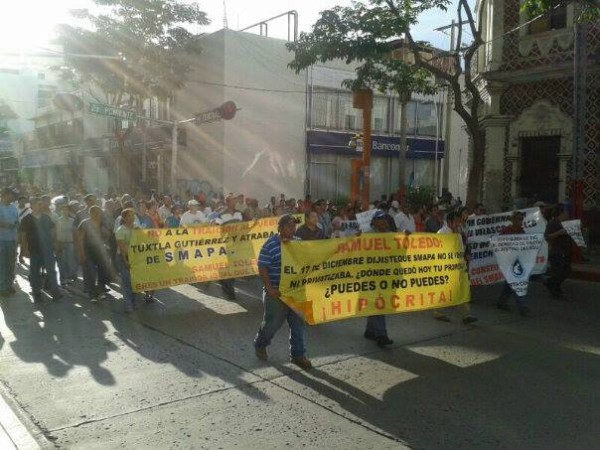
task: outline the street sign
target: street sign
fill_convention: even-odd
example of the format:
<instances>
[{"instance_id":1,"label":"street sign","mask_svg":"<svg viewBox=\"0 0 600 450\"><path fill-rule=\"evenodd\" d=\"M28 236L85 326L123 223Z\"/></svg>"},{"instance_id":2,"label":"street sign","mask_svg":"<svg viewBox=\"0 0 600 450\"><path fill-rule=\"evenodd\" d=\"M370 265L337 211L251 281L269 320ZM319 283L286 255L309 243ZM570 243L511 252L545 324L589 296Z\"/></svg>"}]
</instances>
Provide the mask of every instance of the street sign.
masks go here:
<instances>
[{"instance_id":1,"label":"street sign","mask_svg":"<svg viewBox=\"0 0 600 450\"><path fill-rule=\"evenodd\" d=\"M127 110L119 108L104 104L89 102L88 105L88 113L94 114L117 118L118 119L135 121L137 117L137 113L131 110Z\"/></svg>"},{"instance_id":2,"label":"street sign","mask_svg":"<svg viewBox=\"0 0 600 450\"><path fill-rule=\"evenodd\" d=\"M232 101L227 101L219 107L202 113L195 114L195 123L209 123L221 120L229 120L233 119L236 113L237 109L236 104Z\"/></svg>"}]
</instances>

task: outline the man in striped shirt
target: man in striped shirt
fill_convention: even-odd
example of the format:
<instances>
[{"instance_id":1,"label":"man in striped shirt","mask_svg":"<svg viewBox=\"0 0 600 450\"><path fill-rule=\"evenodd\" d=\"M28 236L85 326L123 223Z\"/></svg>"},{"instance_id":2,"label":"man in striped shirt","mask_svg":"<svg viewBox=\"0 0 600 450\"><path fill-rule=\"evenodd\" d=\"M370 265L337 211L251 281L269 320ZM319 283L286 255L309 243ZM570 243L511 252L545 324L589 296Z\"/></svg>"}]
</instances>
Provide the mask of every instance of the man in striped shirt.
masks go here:
<instances>
[{"instance_id":1,"label":"man in striped shirt","mask_svg":"<svg viewBox=\"0 0 600 450\"><path fill-rule=\"evenodd\" d=\"M303 319L281 300L279 288L281 273L281 244L294 239L297 221L291 214L286 214L279 219L278 228L278 234L271 236L265 243L260 251L258 261L259 275L264 284L263 295L264 313L262 322L254 341L256 356L261 360L266 361L268 357L266 347L270 344L273 337L286 319L290 328L290 348L291 362L305 370L312 368L311 362L305 355L304 335L305 325Z\"/></svg>"}]
</instances>

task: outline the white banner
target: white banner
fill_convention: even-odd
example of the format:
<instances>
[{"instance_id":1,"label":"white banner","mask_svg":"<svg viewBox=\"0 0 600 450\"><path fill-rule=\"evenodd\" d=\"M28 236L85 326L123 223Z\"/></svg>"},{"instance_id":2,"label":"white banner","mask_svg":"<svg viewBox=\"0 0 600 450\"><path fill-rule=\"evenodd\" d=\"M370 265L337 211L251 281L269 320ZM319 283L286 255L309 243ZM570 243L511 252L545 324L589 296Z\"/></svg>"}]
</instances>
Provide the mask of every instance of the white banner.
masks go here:
<instances>
[{"instance_id":1,"label":"white banner","mask_svg":"<svg viewBox=\"0 0 600 450\"><path fill-rule=\"evenodd\" d=\"M377 210L376 209L372 209L367 211L358 213L356 214L356 218L361 232L366 233L372 231L371 226L371 221L373 216Z\"/></svg>"},{"instance_id":2,"label":"white banner","mask_svg":"<svg viewBox=\"0 0 600 450\"><path fill-rule=\"evenodd\" d=\"M467 243L470 250L471 260L469 266L470 279L471 285L480 285L491 284L503 281L504 277L494 257L490 244L490 238L499 234L504 227L511 224L512 211L504 213L469 217L467 221ZM544 234L547 223L538 207L519 210L525 214L523 226L527 234ZM532 273L537 274L545 273L547 265L548 251L547 243L543 241Z\"/></svg>"},{"instance_id":3,"label":"white banner","mask_svg":"<svg viewBox=\"0 0 600 450\"><path fill-rule=\"evenodd\" d=\"M576 244L579 248L587 247L581 229L581 220L571 220L569 221L563 221L562 224L563 228L565 229Z\"/></svg>"},{"instance_id":4,"label":"white banner","mask_svg":"<svg viewBox=\"0 0 600 450\"><path fill-rule=\"evenodd\" d=\"M354 236L358 234L360 230L359 223L357 220L345 220L340 222L340 228L338 231L338 237L345 237Z\"/></svg>"},{"instance_id":5,"label":"white banner","mask_svg":"<svg viewBox=\"0 0 600 450\"><path fill-rule=\"evenodd\" d=\"M493 236L490 241L490 246L494 254L500 270L511 287L516 294L521 297L526 295L529 281L529 277L536 262L537 256L542 244L545 240L542 234L516 234L512 235L501 235Z\"/></svg>"}]
</instances>

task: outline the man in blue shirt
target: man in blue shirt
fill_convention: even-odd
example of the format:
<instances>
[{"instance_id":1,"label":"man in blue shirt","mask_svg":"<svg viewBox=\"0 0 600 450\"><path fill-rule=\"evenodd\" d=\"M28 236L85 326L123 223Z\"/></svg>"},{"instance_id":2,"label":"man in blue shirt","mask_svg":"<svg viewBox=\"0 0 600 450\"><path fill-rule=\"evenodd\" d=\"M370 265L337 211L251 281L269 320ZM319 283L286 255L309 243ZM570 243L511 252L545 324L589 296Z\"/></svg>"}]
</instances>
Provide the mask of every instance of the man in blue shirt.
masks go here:
<instances>
[{"instance_id":1,"label":"man in blue shirt","mask_svg":"<svg viewBox=\"0 0 600 450\"><path fill-rule=\"evenodd\" d=\"M14 294L15 290L13 286L15 274L17 235L17 231L19 223L19 214L17 208L13 203L15 199L14 192L9 188L3 188L0 200L0 297L5 297Z\"/></svg>"},{"instance_id":2,"label":"man in blue shirt","mask_svg":"<svg viewBox=\"0 0 600 450\"><path fill-rule=\"evenodd\" d=\"M292 215L286 214L279 219L278 228L278 234L271 236L265 243L260 251L258 261L259 275L264 284L263 294L264 314L262 322L254 341L256 356L261 360L265 361L268 357L266 347L270 344L273 337L286 319L290 329L290 348L291 362L305 370L312 368L311 362L305 355L304 335L305 325L303 319L296 314L291 308L281 301L279 287L281 275L281 244L294 239L297 221Z\"/></svg>"}]
</instances>

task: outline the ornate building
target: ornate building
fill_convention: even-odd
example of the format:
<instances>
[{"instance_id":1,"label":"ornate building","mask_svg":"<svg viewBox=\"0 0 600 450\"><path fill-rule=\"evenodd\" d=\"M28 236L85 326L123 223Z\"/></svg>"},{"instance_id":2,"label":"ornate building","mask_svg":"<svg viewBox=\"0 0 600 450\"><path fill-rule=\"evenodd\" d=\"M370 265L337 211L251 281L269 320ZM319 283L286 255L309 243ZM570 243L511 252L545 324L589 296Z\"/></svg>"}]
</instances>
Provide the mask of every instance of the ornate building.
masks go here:
<instances>
[{"instance_id":1,"label":"ornate building","mask_svg":"<svg viewBox=\"0 0 600 450\"><path fill-rule=\"evenodd\" d=\"M484 179L484 200L490 209L511 208L521 198L535 198L549 203L570 201L574 131L574 49L573 6L557 8L544 16L532 21L520 9L520 0L478 0L477 8L485 42L477 56L477 80L484 96L486 105L482 117L486 138L486 149ZM588 215L600 206L600 23L586 24L585 33L587 61L583 86L585 90L584 131L578 151L581 159L584 179L583 194L584 209Z\"/></svg>"}]
</instances>

